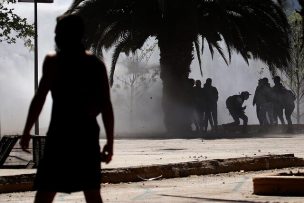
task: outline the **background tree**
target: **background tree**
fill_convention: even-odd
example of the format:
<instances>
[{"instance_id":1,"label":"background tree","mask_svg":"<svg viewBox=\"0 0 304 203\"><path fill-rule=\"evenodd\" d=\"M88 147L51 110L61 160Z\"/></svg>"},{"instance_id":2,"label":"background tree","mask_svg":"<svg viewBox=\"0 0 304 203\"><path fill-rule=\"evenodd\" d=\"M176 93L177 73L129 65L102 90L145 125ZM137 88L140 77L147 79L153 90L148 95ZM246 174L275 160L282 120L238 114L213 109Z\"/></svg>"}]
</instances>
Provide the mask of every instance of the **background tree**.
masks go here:
<instances>
[{"instance_id":1,"label":"background tree","mask_svg":"<svg viewBox=\"0 0 304 203\"><path fill-rule=\"evenodd\" d=\"M17 38L23 39L24 41L24 45L28 47L32 48L32 38L34 35L34 29L33 25L28 24L26 18L22 18L16 14L15 15L14 10L13 8L9 8L9 5L12 4L16 3L16 0L2 0L0 3L0 42L15 43Z\"/></svg>"},{"instance_id":2,"label":"background tree","mask_svg":"<svg viewBox=\"0 0 304 203\"><path fill-rule=\"evenodd\" d=\"M111 78L113 78L116 63L121 53L136 52L151 36L156 38L160 52L160 76L163 83L163 99L162 103L164 114L164 123L168 130L180 132L190 130L189 119L184 112L185 106L189 105L186 96L186 87L190 70L190 66L194 57L194 50L196 50L198 58L201 65L200 55L204 50L204 43L199 43L206 41L212 56L215 49L220 53L227 64L231 61L231 51L237 51L248 64L250 59L260 59L268 65L270 69L287 67L289 56L288 23L285 15L280 7L271 0L192 0L145 0L97 0L75 0L67 13L77 13L85 19L87 27L86 43L98 54L102 53L103 48L115 47L112 62ZM220 45L221 40L226 44L228 57L226 58Z\"/></svg>"},{"instance_id":3,"label":"background tree","mask_svg":"<svg viewBox=\"0 0 304 203\"><path fill-rule=\"evenodd\" d=\"M128 111L129 115L129 120L130 128L133 129L133 124L135 111L143 105L135 105L140 103L143 97L151 87L152 85L158 81L159 77L159 66L149 64L150 57L152 56L156 43L153 44L149 44L145 46L141 49L136 51L132 56L125 58L120 64L126 68L126 73L117 76L112 89L115 95L113 96L119 96L118 100L119 100L118 108L124 108Z\"/></svg>"},{"instance_id":4,"label":"background tree","mask_svg":"<svg viewBox=\"0 0 304 203\"><path fill-rule=\"evenodd\" d=\"M300 124L301 118L304 114L302 113L301 108L303 106L304 86L304 62L303 31L303 20L301 16L297 12L293 12L289 17L289 20L291 28L291 33L290 37L291 45L291 60L289 66L291 67L282 72L286 76L287 84L291 90L295 93L296 97L296 110L295 115L297 123Z\"/></svg>"}]
</instances>

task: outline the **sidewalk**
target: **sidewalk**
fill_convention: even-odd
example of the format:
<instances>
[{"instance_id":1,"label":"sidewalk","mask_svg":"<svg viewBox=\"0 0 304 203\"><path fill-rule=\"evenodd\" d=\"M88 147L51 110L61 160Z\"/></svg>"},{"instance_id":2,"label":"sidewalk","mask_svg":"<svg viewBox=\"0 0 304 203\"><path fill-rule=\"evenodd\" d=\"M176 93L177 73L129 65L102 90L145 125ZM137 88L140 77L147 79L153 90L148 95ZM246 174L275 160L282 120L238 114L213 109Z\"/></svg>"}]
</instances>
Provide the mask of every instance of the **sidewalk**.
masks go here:
<instances>
[{"instance_id":1,"label":"sidewalk","mask_svg":"<svg viewBox=\"0 0 304 203\"><path fill-rule=\"evenodd\" d=\"M112 163L101 166L108 170L113 169L122 170L122 168L127 170L133 167L139 167L155 165L161 165L166 166L183 162L190 163L194 161L202 161L218 159L257 157L257 159L261 156L279 154L293 154L297 157L304 158L304 134L292 135L288 135L276 134L262 138L214 139L203 140L199 139L142 139L138 140L132 139L115 140L115 152ZM303 171L304 167L286 169L252 172L248 172L242 170L238 172L211 175L197 176L130 183L112 184L103 184L101 191L105 202L175 202L209 202L213 203L217 202L221 203L244 202L252 203L261 202L274 202L303 203L303 197L256 196L252 194L252 177L258 174L264 173L284 171ZM0 201L16 203L20 202L29 203L33 201L34 192L22 192L20 193L14 193L0 194ZM83 194L80 192L71 195L63 194L58 194L54 202L71 203L84 202ZM0 169L0 178L10 175L13 176L20 174L31 174L35 173L35 169ZM103 139L100 144L104 143Z\"/></svg>"},{"instance_id":2,"label":"sidewalk","mask_svg":"<svg viewBox=\"0 0 304 203\"><path fill-rule=\"evenodd\" d=\"M115 140L113 161L109 164L103 164L102 168L108 169L115 168L122 168L144 166L159 164L181 163L182 162L201 161L215 159L221 159L245 157L251 157L275 154L294 154L295 157L304 158L304 134L291 135L275 134L263 138L259 137L260 138L216 139L210 139L206 140L198 139L134 139L127 139ZM34 173L36 169L0 169L0 176L13 175L29 173ZM101 145L102 147L106 140L101 140ZM32 158L28 155L28 159Z\"/></svg>"}]
</instances>

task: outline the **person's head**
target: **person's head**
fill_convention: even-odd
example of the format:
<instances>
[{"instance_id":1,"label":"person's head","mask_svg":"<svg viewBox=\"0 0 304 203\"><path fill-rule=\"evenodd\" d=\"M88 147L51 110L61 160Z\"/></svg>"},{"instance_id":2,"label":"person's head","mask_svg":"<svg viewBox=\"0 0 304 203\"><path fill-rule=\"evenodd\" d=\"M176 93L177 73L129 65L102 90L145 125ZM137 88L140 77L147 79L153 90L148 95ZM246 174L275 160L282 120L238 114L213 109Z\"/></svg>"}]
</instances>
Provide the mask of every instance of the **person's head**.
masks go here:
<instances>
[{"instance_id":1,"label":"person's head","mask_svg":"<svg viewBox=\"0 0 304 203\"><path fill-rule=\"evenodd\" d=\"M206 84L207 86L211 86L212 83L212 79L211 78L207 78L206 80Z\"/></svg>"},{"instance_id":2,"label":"person's head","mask_svg":"<svg viewBox=\"0 0 304 203\"><path fill-rule=\"evenodd\" d=\"M57 24L55 30L55 39L56 45L59 50L64 50L69 49L67 50L72 50L76 47L78 47L83 44L82 43L82 39L84 34L84 24L80 16L74 15L65 15L57 18Z\"/></svg>"},{"instance_id":3,"label":"person's head","mask_svg":"<svg viewBox=\"0 0 304 203\"><path fill-rule=\"evenodd\" d=\"M278 76L275 76L273 79L273 80L275 84L279 84L281 80L282 79Z\"/></svg>"},{"instance_id":4,"label":"person's head","mask_svg":"<svg viewBox=\"0 0 304 203\"><path fill-rule=\"evenodd\" d=\"M200 80L197 80L195 81L196 87L201 87L201 81Z\"/></svg>"},{"instance_id":5,"label":"person's head","mask_svg":"<svg viewBox=\"0 0 304 203\"><path fill-rule=\"evenodd\" d=\"M192 87L194 86L195 82L195 80L191 78L189 78L188 81L189 86Z\"/></svg>"},{"instance_id":6,"label":"person's head","mask_svg":"<svg viewBox=\"0 0 304 203\"><path fill-rule=\"evenodd\" d=\"M248 91L244 91L240 93L242 94L241 95L244 100L246 100L250 97L248 96L251 95Z\"/></svg>"},{"instance_id":7,"label":"person's head","mask_svg":"<svg viewBox=\"0 0 304 203\"><path fill-rule=\"evenodd\" d=\"M269 81L267 77L263 77L265 78L262 78L262 80L264 84L269 83Z\"/></svg>"},{"instance_id":8,"label":"person's head","mask_svg":"<svg viewBox=\"0 0 304 203\"><path fill-rule=\"evenodd\" d=\"M268 78L265 77L261 79L261 85L266 86L264 85L268 86L269 85L269 81Z\"/></svg>"}]
</instances>

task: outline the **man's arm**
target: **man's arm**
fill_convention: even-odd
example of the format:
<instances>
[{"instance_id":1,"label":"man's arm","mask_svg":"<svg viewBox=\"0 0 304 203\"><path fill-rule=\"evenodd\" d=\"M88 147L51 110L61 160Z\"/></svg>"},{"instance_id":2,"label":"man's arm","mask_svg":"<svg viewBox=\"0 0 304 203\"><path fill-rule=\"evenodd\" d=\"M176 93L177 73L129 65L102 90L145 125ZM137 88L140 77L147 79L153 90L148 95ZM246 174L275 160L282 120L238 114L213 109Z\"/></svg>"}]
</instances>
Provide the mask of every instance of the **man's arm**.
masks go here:
<instances>
[{"instance_id":1,"label":"man's arm","mask_svg":"<svg viewBox=\"0 0 304 203\"><path fill-rule=\"evenodd\" d=\"M101 155L102 161L108 163L111 161L113 155L114 135L114 116L112 104L110 96L110 91L108 79L106 69L103 63L104 62L100 62L102 66L101 79L103 99L101 109L102 118L105 129L106 136L107 140L107 142L104 147Z\"/></svg>"},{"instance_id":2,"label":"man's arm","mask_svg":"<svg viewBox=\"0 0 304 203\"><path fill-rule=\"evenodd\" d=\"M46 57L43 66L44 73L40 81L39 86L36 92L30 105L29 110L22 137L21 136L20 144L21 148L26 151L27 150L29 146L30 136L30 132L34 124L38 118L41 111L45 102L46 97L48 93L50 86L50 77L48 72L50 64L51 64L48 57Z\"/></svg>"},{"instance_id":3,"label":"man's arm","mask_svg":"<svg viewBox=\"0 0 304 203\"><path fill-rule=\"evenodd\" d=\"M214 87L215 91L215 96L217 102L218 100L218 92L217 88Z\"/></svg>"}]
</instances>

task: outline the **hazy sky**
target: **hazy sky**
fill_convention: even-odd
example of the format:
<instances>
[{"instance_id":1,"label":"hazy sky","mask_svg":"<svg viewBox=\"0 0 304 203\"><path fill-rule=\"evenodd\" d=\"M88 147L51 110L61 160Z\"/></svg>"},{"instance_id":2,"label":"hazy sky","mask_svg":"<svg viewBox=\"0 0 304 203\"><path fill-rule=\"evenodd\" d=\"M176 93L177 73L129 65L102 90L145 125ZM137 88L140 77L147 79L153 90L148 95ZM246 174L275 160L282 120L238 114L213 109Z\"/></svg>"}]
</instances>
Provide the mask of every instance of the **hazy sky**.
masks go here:
<instances>
[{"instance_id":1,"label":"hazy sky","mask_svg":"<svg viewBox=\"0 0 304 203\"><path fill-rule=\"evenodd\" d=\"M1 101L0 110L1 128L2 134L10 134L21 133L27 115L28 107L34 92L33 72L34 68L33 60L34 54L24 47L22 41L18 41L18 44L10 45L1 42L0 49L0 93ZM219 124L233 121L224 104L227 97L233 94L237 94L242 91L246 90L253 94L259 77L269 76L267 69L264 64L258 61L250 61L250 66L247 65L241 57L237 55L233 55L232 62L228 67L216 53L213 60L206 50L203 57L203 68L204 76L200 76L197 60L194 60L191 67L192 71L189 77L202 80L203 85L207 77L212 77L214 85L218 88L219 94L219 101L218 105L219 113ZM53 4L38 4L39 66L39 77L41 72L41 64L45 55L50 51L54 49L54 29L56 17L61 14L69 7L71 0L56 0ZM143 99L147 108L142 112L137 113L138 117L135 122L141 125L136 128L143 130L163 130L162 115L160 106L161 90L161 83L159 82L148 90L145 97L150 99ZM28 18L29 22L33 22L33 4L29 3L16 3L15 8L16 12L22 16ZM48 125L49 121L51 102L49 95L46 103L40 118L40 127L46 129ZM117 131L124 130L127 118L119 108L116 108ZM249 123L256 123L257 121L252 104L252 96L245 102L248 107L246 111L249 115ZM150 62L157 64L159 59L157 48ZM108 67L110 66L110 60L108 53L105 57L105 62ZM120 64L117 69L119 74L119 72ZM262 68L266 71L261 72Z\"/></svg>"},{"instance_id":2,"label":"hazy sky","mask_svg":"<svg viewBox=\"0 0 304 203\"><path fill-rule=\"evenodd\" d=\"M29 51L27 48L23 47L23 43L20 39L16 44L10 45L3 43L0 44L0 91L1 103L0 108L1 128L2 134L21 133L23 129L28 107L34 92L33 72L34 68L33 57L34 59L34 53ZM45 55L51 50L53 50L54 45L53 41L54 35L54 29L56 16L61 15L69 6L72 0L55 0L55 2L51 4L38 4L38 28L39 68L39 78L41 71L41 64ZM29 23L33 23L34 13L34 7L33 3L16 3L14 6L16 13L28 19ZM47 105L41 117L41 127L46 127L48 124L49 110L51 108ZM48 104L50 103L48 98Z\"/></svg>"}]
</instances>

